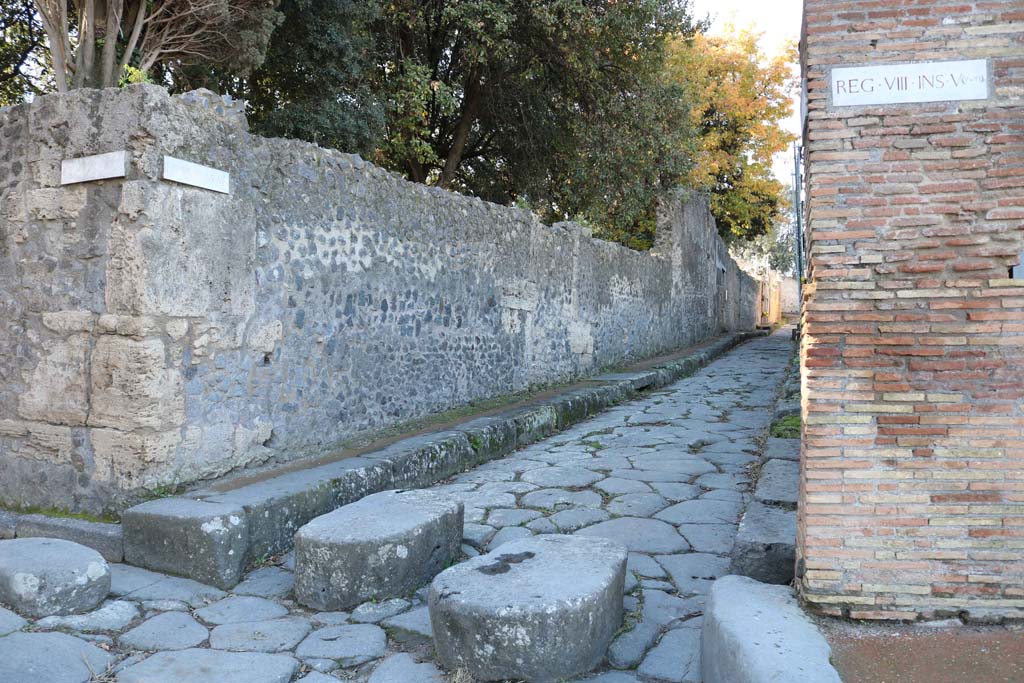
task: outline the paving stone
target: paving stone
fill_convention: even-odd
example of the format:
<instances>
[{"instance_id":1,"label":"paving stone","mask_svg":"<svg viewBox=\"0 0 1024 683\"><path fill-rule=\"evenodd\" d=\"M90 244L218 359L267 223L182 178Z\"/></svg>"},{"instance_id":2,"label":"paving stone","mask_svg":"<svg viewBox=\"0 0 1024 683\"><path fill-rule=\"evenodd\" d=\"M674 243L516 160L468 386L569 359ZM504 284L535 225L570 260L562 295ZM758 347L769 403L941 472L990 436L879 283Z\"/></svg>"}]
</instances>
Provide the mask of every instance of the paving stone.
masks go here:
<instances>
[{"instance_id":1,"label":"paving stone","mask_svg":"<svg viewBox=\"0 0 1024 683\"><path fill-rule=\"evenodd\" d=\"M460 547L461 552L467 557L471 557L478 556L481 552L476 548L467 544L463 543Z\"/></svg>"},{"instance_id":2,"label":"paving stone","mask_svg":"<svg viewBox=\"0 0 1024 683\"><path fill-rule=\"evenodd\" d=\"M661 578L667 576L663 567L656 561L651 556L634 552L628 554L627 571L646 577Z\"/></svg>"},{"instance_id":3,"label":"paving stone","mask_svg":"<svg viewBox=\"0 0 1024 683\"><path fill-rule=\"evenodd\" d=\"M136 619L139 615L139 610L135 603L128 601L115 600L106 602L94 611L84 614L64 616L52 616L41 619L35 622L35 627L41 629L63 629L89 633L94 632L119 631Z\"/></svg>"},{"instance_id":4,"label":"paving stone","mask_svg":"<svg viewBox=\"0 0 1024 683\"><path fill-rule=\"evenodd\" d=\"M463 505L448 497L440 496L427 490L387 491L371 495L313 520L301 528L295 536L296 552L295 596L298 602L312 608L326 610L353 607L369 599L381 599L406 595L425 583L458 557L464 530Z\"/></svg>"},{"instance_id":5,"label":"paving stone","mask_svg":"<svg viewBox=\"0 0 1024 683\"><path fill-rule=\"evenodd\" d=\"M729 559L714 555L702 553L691 553L682 555L660 555L655 558L668 571L676 587L681 594L705 594L713 581L717 578L728 574L730 563Z\"/></svg>"},{"instance_id":6,"label":"paving stone","mask_svg":"<svg viewBox=\"0 0 1024 683\"><path fill-rule=\"evenodd\" d=\"M710 499L697 499L678 503L656 514L655 518L677 525L684 524L721 524L738 522L740 507L739 502L721 501Z\"/></svg>"},{"instance_id":7,"label":"paving stone","mask_svg":"<svg viewBox=\"0 0 1024 683\"><path fill-rule=\"evenodd\" d=\"M633 467L639 470L660 471L683 474L692 477L698 476L716 471L715 466L700 458L660 453L633 457L632 459Z\"/></svg>"},{"instance_id":8,"label":"paving stone","mask_svg":"<svg viewBox=\"0 0 1024 683\"><path fill-rule=\"evenodd\" d=\"M26 620L12 611L0 606L0 637L7 634L21 629L29 623Z\"/></svg>"},{"instance_id":9,"label":"paving stone","mask_svg":"<svg viewBox=\"0 0 1024 683\"><path fill-rule=\"evenodd\" d=\"M375 602L368 602L364 603L353 610L350 617L351 621L359 623L376 623L382 620L396 615L408 610L411 605L409 601L399 598L394 598L379 603Z\"/></svg>"},{"instance_id":10,"label":"paving stone","mask_svg":"<svg viewBox=\"0 0 1024 683\"><path fill-rule=\"evenodd\" d=\"M622 470L613 470L610 475L617 478L622 478L650 483L653 484L658 482L688 483L695 476L685 472L677 472L664 470L624 469Z\"/></svg>"},{"instance_id":11,"label":"paving stone","mask_svg":"<svg viewBox=\"0 0 1024 683\"><path fill-rule=\"evenodd\" d=\"M650 516L669 505L669 501L657 494L651 493L634 493L621 495L608 502L605 509L613 515L623 516L644 517Z\"/></svg>"},{"instance_id":12,"label":"paving stone","mask_svg":"<svg viewBox=\"0 0 1024 683\"><path fill-rule=\"evenodd\" d=\"M204 621L216 625L234 623L271 620L284 616L288 613L288 609L276 602L263 598L251 596L231 596L200 609L196 610L195 614Z\"/></svg>"},{"instance_id":13,"label":"paving stone","mask_svg":"<svg viewBox=\"0 0 1024 683\"><path fill-rule=\"evenodd\" d=\"M335 612L315 612L310 615L311 621L319 625L340 625L347 624L351 615L349 612L333 611Z\"/></svg>"},{"instance_id":14,"label":"paving stone","mask_svg":"<svg viewBox=\"0 0 1024 683\"><path fill-rule=\"evenodd\" d=\"M487 547L488 551L492 551L505 543L515 540L531 537L533 532L528 529L521 527L506 527L495 534L489 542Z\"/></svg>"},{"instance_id":15,"label":"paving stone","mask_svg":"<svg viewBox=\"0 0 1024 683\"><path fill-rule=\"evenodd\" d=\"M387 637L384 630L378 626L370 624L356 624L352 625L328 627L314 631L303 640L295 651L296 655L304 660L313 658L333 660L343 667L353 667L382 657L385 653Z\"/></svg>"},{"instance_id":16,"label":"paving stone","mask_svg":"<svg viewBox=\"0 0 1024 683\"><path fill-rule=\"evenodd\" d=\"M123 561L123 538L121 525L117 524L96 522L66 517L54 517L37 514L26 514L18 517L16 534L18 538L37 537L53 538L71 541L95 550L109 562L114 563Z\"/></svg>"},{"instance_id":17,"label":"paving stone","mask_svg":"<svg viewBox=\"0 0 1024 683\"><path fill-rule=\"evenodd\" d=\"M644 578L640 580L640 586L645 590L650 589L662 591L671 591L676 589L670 581L665 580Z\"/></svg>"},{"instance_id":18,"label":"paving stone","mask_svg":"<svg viewBox=\"0 0 1024 683\"><path fill-rule=\"evenodd\" d=\"M109 593L111 580L108 564L98 552L76 543L64 540L43 538L18 538L0 541L0 602L5 603L24 616L39 617L87 612L96 608Z\"/></svg>"},{"instance_id":19,"label":"paving stone","mask_svg":"<svg viewBox=\"0 0 1024 683\"><path fill-rule=\"evenodd\" d=\"M208 636L207 629L186 613L178 612L166 612L152 617L141 624L121 635L118 640L122 646L140 650L179 650L194 647L205 641Z\"/></svg>"},{"instance_id":20,"label":"paving stone","mask_svg":"<svg viewBox=\"0 0 1024 683\"><path fill-rule=\"evenodd\" d=\"M703 492L699 499L708 500L716 500L733 502L737 503L741 506L752 497L750 493L736 490L726 489L714 489Z\"/></svg>"},{"instance_id":21,"label":"paving stone","mask_svg":"<svg viewBox=\"0 0 1024 683\"><path fill-rule=\"evenodd\" d=\"M548 518L542 517L533 521L526 525L526 528L538 534L546 534L559 533L559 528ZM588 510L593 508L584 508Z\"/></svg>"},{"instance_id":22,"label":"paving stone","mask_svg":"<svg viewBox=\"0 0 1024 683\"><path fill-rule=\"evenodd\" d=\"M577 488L588 486L604 478L603 476L589 470L577 467L565 467L553 466L553 467L531 470L520 475L522 480L544 487L554 486L558 487Z\"/></svg>"},{"instance_id":23,"label":"paving stone","mask_svg":"<svg viewBox=\"0 0 1024 683\"><path fill-rule=\"evenodd\" d=\"M682 524L677 527L678 532L688 541L694 551L704 553L711 553L721 555L729 555L733 548L737 531L737 524Z\"/></svg>"},{"instance_id":24,"label":"paving stone","mask_svg":"<svg viewBox=\"0 0 1024 683\"><path fill-rule=\"evenodd\" d=\"M294 576L293 572L278 567L263 567L250 572L242 582L235 586L232 592L238 595L245 595L268 598L282 598L287 596L292 592L294 584Z\"/></svg>"},{"instance_id":25,"label":"paving stone","mask_svg":"<svg viewBox=\"0 0 1024 683\"><path fill-rule=\"evenodd\" d=\"M656 482L649 484L653 489L663 497L672 502L680 502L696 498L700 495L701 490L697 485L669 482Z\"/></svg>"},{"instance_id":26,"label":"paving stone","mask_svg":"<svg viewBox=\"0 0 1024 683\"><path fill-rule=\"evenodd\" d=\"M16 525L20 516L5 510L0 509L0 540L5 539L10 539L15 538L16 532Z\"/></svg>"},{"instance_id":27,"label":"paving stone","mask_svg":"<svg viewBox=\"0 0 1024 683\"><path fill-rule=\"evenodd\" d=\"M641 620L630 629L617 636L608 649L607 655L609 663L614 667L622 669L628 669L633 668L641 662L646 652L654 643L660 631L660 627L653 622Z\"/></svg>"},{"instance_id":28,"label":"paving stone","mask_svg":"<svg viewBox=\"0 0 1024 683\"><path fill-rule=\"evenodd\" d=\"M389 629L395 629L416 635L428 638L434 637L428 609L426 606L421 606L404 613L385 619L380 624Z\"/></svg>"},{"instance_id":29,"label":"paving stone","mask_svg":"<svg viewBox=\"0 0 1024 683\"><path fill-rule=\"evenodd\" d=\"M248 518L242 506L174 497L150 501L128 509L122 515L125 560L133 565L192 579L224 589L232 587L241 580L248 554L249 538Z\"/></svg>"},{"instance_id":30,"label":"paving stone","mask_svg":"<svg viewBox=\"0 0 1024 683\"><path fill-rule=\"evenodd\" d=\"M594 488L598 489L609 495L618 495L634 493L649 493L651 490L651 486L643 482L627 479L613 477L609 477L595 484Z\"/></svg>"},{"instance_id":31,"label":"paving stone","mask_svg":"<svg viewBox=\"0 0 1024 683\"><path fill-rule=\"evenodd\" d=\"M732 573L747 576L766 583L788 584L795 576L796 511L776 508L754 502L748 507L740 524L732 553Z\"/></svg>"},{"instance_id":32,"label":"paving stone","mask_svg":"<svg viewBox=\"0 0 1024 683\"><path fill-rule=\"evenodd\" d=\"M523 525L541 516L541 513L535 510L527 509L493 509L488 512L487 522L490 526L498 528Z\"/></svg>"},{"instance_id":33,"label":"paving stone","mask_svg":"<svg viewBox=\"0 0 1024 683\"><path fill-rule=\"evenodd\" d=\"M621 624L626 552L620 545L606 540L576 536L546 535L510 542L498 550L449 568L437 576L431 586L429 604L437 654L442 666L450 670L465 668L474 677L486 680L516 679L555 681L589 672L602 660L612 637Z\"/></svg>"},{"instance_id":34,"label":"paving stone","mask_svg":"<svg viewBox=\"0 0 1024 683\"><path fill-rule=\"evenodd\" d=\"M660 628L671 627L680 620L689 619L702 611L704 603L704 596L679 597L663 590L645 589L642 591L643 603L643 621L655 624Z\"/></svg>"},{"instance_id":35,"label":"paving stone","mask_svg":"<svg viewBox=\"0 0 1024 683\"><path fill-rule=\"evenodd\" d=\"M318 671L312 671L298 680L298 683L338 683L339 679Z\"/></svg>"},{"instance_id":36,"label":"paving stone","mask_svg":"<svg viewBox=\"0 0 1024 683\"><path fill-rule=\"evenodd\" d=\"M204 649L188 649L172 652L161 652L153 655L142 662L126 668L120 672L117 679L118 683L222 683L288 683L298 668L298 662L290 656L281 654L243 653Z\"/></svg>"},{"instance_id":37,"label":"paving stone","mask_svg":"<svg viewBox=\"0 0 1024 683\"><path fill-rule=\"evenodd\" d=\"M767 459L781 459L799 462L800 456L800 439L767 438L763 452L763 457Z\"/></svg>"},{"instance_id":38,"label":"paving stone","mask_svg":"<svg viewBox=\"0 0 1024 683\"><path fill-rule=\"evenodd\" d=\"M442 672L433 664L428 662L418 663L409 653L397 653L386 658L380 663L369 678L367 683L445 683L445 678Z\"/></svg>"},{"instance_id":39,"label":"paving stone","mask_svg":"<svg viewBox=\"0 0 1024 683\"><path fill-rule=\"evenodd\" d=\"M630 552L655 553L667 553L682 552L689 549L687 542L671 525L657 520L632 517L623 517L596 524L576 532L576 535L606 538L626 547Z\"/></svg>"},{"instance_id":40,"label":"paving stone","mask_svg":"<svg viewBox=\"0 0 1024 683\"><path fill-rule=\"evenodd\" d=\"M754 495L756 500L767 505L780 505L790 507L795 507L798 501L799 485L799 463L787 460L777 459L772 459L765 462L758 479Z\"/></svg>"},{"instance_id":41,"label":"paving stone","mask_svg":"<svg viewBox=\"0 0 1024 683\"><path fill-rule=\"evenodd\" d=\"M706 489L729 489L737 491L745 490L749 489L750 483L749 477L745 473L739 474L718 473L716 472L703 475L697 478L694 483L699 486Z\"/></svg>"},{"instance_id":42,"label":"paving stone","mask_svg":"<svg viewBox=\"0 0 1024 683\"><path fill-rule=\"evenodd\" d=\"M179 611L190 611L190 606L187 602L176 600L145 600L140 603L143 609L148 612Z\"/></svg>"},{"instance_id":43,"label":"paving stone","mask_svg":"<svg viewBox=\"0 0 1024 683\"><path fill-rule=\"evenodd\" d=\"M667 632L658 644L645 657L637 670L640 675L671 683L701 683L700 652L701 638L700 631L695 629L679 629Z\"/></svg>"},{"instance_id":44,"label":"paving stone","mask_svg":"<svg viewBox=\"0 0 1024 683\"><path fill-rule=\"evenodd\" d=\"M593 491L569 491L561 489L552 489L542 489L525 494L521 500L522 506L545 510L558 510L568 507L581 507L600 508L603 502L601 495Z\"/></svg>"},{"instance_id":45,"label":"paving stone","mask_svg":"<svg viewBox=\"0 0 1024 683\"><path fill-rule=\"evenodd\" d=\"M576 679L570 683L639 683L639 679L632 673L620 672L615 671L599 674L592 677Z\"/></svg>"},{"instance_id":46,"label":"paving stone","mask_svg":"<svg viewBox=\"0 0 1024 683\"><path fill-rule=\"evenodd\" d=\"M326 672L333 671L339 667L338 662L332 659L320 658L306 658L302 660L303 666L311 668L319 672Z\"/></svg>"},{"instance_id":47,"label":"paving stone","mask_svg":"<svg viewBox=\"0 0 1024 683\"><path fill-rule=\"evenodd\" d=\"M311 631L311 623L296 616L272 620L225 624L215 627L210 634L210 647L217 650L263 652L270 653L290 650L296 647Z\"/></svg>"},{"instance_id":48,"label":"paving stone","mask_svg":"<svg viewBox=\"0 0 1024 683\"><path fill-rule=\"evenodd\" d=\"M563 510L552 515L548 518L561 532L568 533L595 523L610 519L610 514L603 510L591 508L570 508L572 509Z\"/></svg>"},{"instance_id":49,"label":"paving stone","mask_svg":"<svg viewBox=\"0 0 1024 683\"><path fill-rule=\"evenodd\" d=\"M93 672L105 673L113 662L113 656L85 640L66 634L57 632L41 633L15 632L0 638L0 680L4 683L86 683L93 680Z\"/></svg>"}]
</instances>

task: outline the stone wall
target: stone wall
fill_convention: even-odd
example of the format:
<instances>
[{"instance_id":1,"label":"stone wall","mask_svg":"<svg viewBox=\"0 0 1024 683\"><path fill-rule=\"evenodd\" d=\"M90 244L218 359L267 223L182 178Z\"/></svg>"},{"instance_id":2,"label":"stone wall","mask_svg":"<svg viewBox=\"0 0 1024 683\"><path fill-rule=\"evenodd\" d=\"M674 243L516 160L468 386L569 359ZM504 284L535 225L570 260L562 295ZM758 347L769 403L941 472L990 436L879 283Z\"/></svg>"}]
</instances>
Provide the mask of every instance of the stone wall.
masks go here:
<instances>
[{"instance_id":1,"label":"stone wall","mask_svg":"<svg viewBox=\"0 0 1024 683\"><path fill-rule=\"evenodd\" d=\"M662 211L659 243L648 255L593 238L578 224L541 225L531 214L410 183L352 156L303 143L252 136L236 109L201 91L176 98L151 85L118 90L83 91L0 110L0 280L7 295L0 304L0 504L94 511L119 508L141 492L211 478L241 467L321 453L350 438L475 401L570 379L754 325L756 285L735 267L715 230L704 198L673 198ZM61 160L127 149L127 177L61 186ZM230 172L230 191L225 194L162 180L163 154Z\"/></svg>"},{"instance_id":2,"label":"stone wall","mask_svg":"<svg viewBox=\"0 0 1024 683\"><path fill-rule=\"evenodd\" d=\"M821 612L863 619L910 619L961 616L982 621L1024 617L1024 281L1008 276L1024 245L1024 6L1020 1L880 3L876 0L806 0L803 54L809 111L805 139L810 265L804 312L804 444L798 541L798 584L806 602ZM907 81L890 76L890 99L927 88L942 101L836 106L832 84L836 67L950 61L987 60L988 83L973 99L943 96L936 90L964 79L959 65L939 67L938 75ZM883 81L840 80L845 92L872 96L889 85Z\"/></svg>"}]
</instances>

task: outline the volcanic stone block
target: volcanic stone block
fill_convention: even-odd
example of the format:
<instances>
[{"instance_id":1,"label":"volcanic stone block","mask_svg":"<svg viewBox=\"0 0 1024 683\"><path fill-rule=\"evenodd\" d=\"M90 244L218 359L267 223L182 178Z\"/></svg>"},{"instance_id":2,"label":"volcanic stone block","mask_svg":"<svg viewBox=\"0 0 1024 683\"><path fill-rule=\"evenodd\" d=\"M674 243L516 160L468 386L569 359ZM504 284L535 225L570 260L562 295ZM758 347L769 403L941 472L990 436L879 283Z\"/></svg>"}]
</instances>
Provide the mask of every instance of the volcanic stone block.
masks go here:
<instances>
[{"instance_id":1,"label":"volcanic stone block","mask_svg":"<svg viewBox=\"0 0 1024 683\"><path fill-rule=\"evenodd\" d=\"M110 592L110 572L107 563L100 554L89 548L66 540L43 538L0 540L0 602L6 603L19 613L33 617L81 613L95 609Z\"/></svg>"},{"instance_id":2,"label":"volcanic stone block","mask_svg":"<svg viewBox=\"0 0 1024 683\"><path fill-rule=\"evenodd\" d=\"M71 518L52 517L36 514L21 515L17 523L17 537L37 537L58 538L75 542L98 551L109 562L121 562L123 558L123 547L122 528L119 524L101 523Z\"/></svg>"},{"instance_id":3,"label":"volcanic stone block","mask_svg":"<svg viewBox=\"0 0 1024 683\"><path fill-rule=\"evenodd\" d=\"M794 577L796 530L796 512L767 506L753 501L748 508L740 524L732 554L732 573L747 576L763 582L777 584L788 584Z\"/></svg>"},{"instance_id":4,"label":"volcanic stone block","mask_svg":"<svg viewBox=\"0 0 1024 683\"><path fill-rule=\"evenodd\" d=\"M704 612L701 663L703 682L708 683L840 683L840 677L829 661L831 652L829 645L810 619L802 612L791 587L767 585L741 576L727 576L719 579L712 585Z\"/></svg>"},{"instance_id":5,"label":"volcanic stone block","mask_svg":"<svg viewBox=\"0 0 1024 683\"><path fill-rule=\"evenodd\" d=\"M125 560L131 564L192 579L226 589L238 583L242 577L249 541L248 518L241 506L180 498L166 498L149 502L127 509L122 518Z\"/></svg>"},{"instance_id":6,"label":"volcanic stone block","mask_svg":"<svg viewBox=\"0 0 1024 683\"><path fill-rule=\"evenodd\" d=\"M602 661L609 643L622 622L627 551L622 545L606 539L579 536L545 535L508 542L490 553L449 568L437 576L431 586L428 601L437 655L442 665L449 670L466 669L476 679L489 682L510 679L541 683L570 679L590 671Z\"/></svg>"},{"instance_id":7,"label":"volcanic stone block","mask_svg":"<svg viewBox=\"0 0 1024 683\"><path fill-rule=\"evenodd\" d=\"M761 471L757 484L754 497L759 502L770 505L778 505L786 507L795 507L798 501L799 485L799 463L788 460L778 459L771 459L766 462Z\"/></svg>"},{"instance_id":8,"label":"volcanic stone block","mask_svg":"<svg viewBox=\"0 0 1024 683\"><path fill-rule=\"evenodd\" d=\"M295 536L296 567L295 596L300 603L319 610L349 609L369 600L404 596L430 580L458 556L463 528L463 503L430 491L410 490L377 493L315 519L301 528Z\"/></svg>"}]
</instances>

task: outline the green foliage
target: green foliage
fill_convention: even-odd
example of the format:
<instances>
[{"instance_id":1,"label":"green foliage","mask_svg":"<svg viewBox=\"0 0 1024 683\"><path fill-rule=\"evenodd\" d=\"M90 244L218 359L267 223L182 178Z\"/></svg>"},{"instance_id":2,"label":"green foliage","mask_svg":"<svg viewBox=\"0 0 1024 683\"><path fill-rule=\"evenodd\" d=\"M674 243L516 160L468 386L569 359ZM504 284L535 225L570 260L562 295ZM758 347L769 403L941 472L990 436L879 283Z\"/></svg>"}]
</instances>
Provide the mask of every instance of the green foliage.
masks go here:
<instances>
[{"instance_id":1,"label":"green foliage","mask_svg":"<svg viewBox=\"0 0 1024 683\"><path fill-rule=\"evenodd\" d=\"M0 4L0 106L16 104L35 94L45 91L49 87L52 77L43 47L45 43L45 34L31 0L9 0Z\"/></svg>"},{"instance_id":2,"label":"green foliage","mask_svg":"<svg viewBox=\"0 0 1024 683\"><path fill-rule=\"evenodd\" d=\"M771 425L770 432L771 436L777 438L801 438L801 418L797 415L793 415L782 418Z\"/></svg>"}]
</instances>

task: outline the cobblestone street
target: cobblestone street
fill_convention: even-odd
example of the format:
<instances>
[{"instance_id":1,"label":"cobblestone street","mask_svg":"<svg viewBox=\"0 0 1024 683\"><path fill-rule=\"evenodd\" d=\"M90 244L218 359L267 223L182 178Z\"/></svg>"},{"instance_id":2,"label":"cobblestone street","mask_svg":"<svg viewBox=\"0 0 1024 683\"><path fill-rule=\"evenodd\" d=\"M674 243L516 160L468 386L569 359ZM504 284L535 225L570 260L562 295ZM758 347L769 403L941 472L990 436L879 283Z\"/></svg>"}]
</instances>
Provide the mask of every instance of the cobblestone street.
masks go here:
<instances>
[{"instance_id":1,"label":"cobblestone street","mask_svg":"<svg viewBox=\"0 0 1024 683\"><path fill-rule=\"evenodd\" d=\"M433 488L461 500L465 506L464 553L475 556L507 541L534 534L567 533L606 537L629 549L625 604L628 621L609 649L605 672L590 679L596 683L700 682L700 628L704 594L713 579L727 573L738 521L749 496L750 471L768 430L777 393L795 351L787 329L739 346L687 379L596 416L546 440L462 474ZM95 612L67 617L51 617L28 623L0 607L0 644L0 679L6 683L35 683L41 676L27 665L43 651L48 668L63 674L46 680L78 682L88 679L126 683L330 683L338 680L377 683L424 683L467 679L443 673L432 662L432 642L424 588L408 598L364 604L351 612L312 612L292 601L294 559L289 555L269 560L230 592L121 564L111 565L114 596Z\"/></svg>"}]
</instances>

